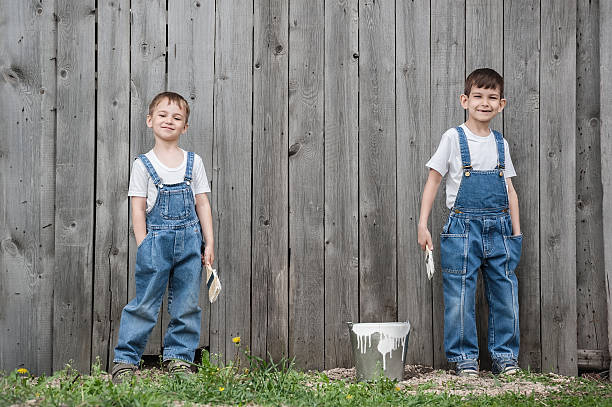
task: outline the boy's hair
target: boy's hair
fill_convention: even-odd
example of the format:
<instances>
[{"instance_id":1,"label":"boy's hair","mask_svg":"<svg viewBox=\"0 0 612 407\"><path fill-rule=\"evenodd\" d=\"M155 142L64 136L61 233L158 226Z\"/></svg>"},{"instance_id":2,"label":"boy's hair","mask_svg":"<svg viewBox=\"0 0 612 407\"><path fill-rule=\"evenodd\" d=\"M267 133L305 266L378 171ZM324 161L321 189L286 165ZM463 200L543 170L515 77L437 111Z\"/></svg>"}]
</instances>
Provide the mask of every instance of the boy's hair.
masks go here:
<instances>
[{"instance_id":1,"label":"boy's hair","mask_svg":"<svg viewBox=\"0 0 612 407\"><path fill-rule=\"evenodd\" d=\"M464 92L465 96L469 96L473 86L486 89L494 89L498 88L500 92L500 98L504 98L504 81L502 76L494 70L489 68L481 68L475 70L466 78Z\"/></svg>"},{"instance_id":2,"label":"boy's hair","mask_svg":"<svg viewBox=\"0 0 612 407\"><path fill-rule=\"evenodd\" d=\"M187 124L190 113L190 109L188 103L182 96L177 93L168 91L166 92L162 92L156 95L151 102L149 106L149 115L153 114L154 110L157 106L164 98L168 99L169 104L174 103L181 107L181 108L185 109L185 122Z\"/></svg>"}]
</instances>

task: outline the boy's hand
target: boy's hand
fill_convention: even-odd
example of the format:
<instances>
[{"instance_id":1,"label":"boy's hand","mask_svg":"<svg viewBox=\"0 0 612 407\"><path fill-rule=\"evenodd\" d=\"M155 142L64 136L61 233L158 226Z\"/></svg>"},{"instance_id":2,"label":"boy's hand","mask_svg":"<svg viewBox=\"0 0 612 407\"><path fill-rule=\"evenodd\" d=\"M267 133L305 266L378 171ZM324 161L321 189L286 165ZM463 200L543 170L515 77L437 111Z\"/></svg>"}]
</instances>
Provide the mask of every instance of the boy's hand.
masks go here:
<instances>
[{"instance_id":1,"label":"boy's hand","mask_svg":"<svg viewBox=\"0 0 612 407\"><path fill-rule=\"evenodd\" d=\"M426 225L422 224L418 224L418 243L422 250L425 251L426 246L430 248L431 251L433 249L433 245L431 235Z\"/></svg>"},{"instance_id":2,"label":"boy's hand","mask_svg":"<svg viewBox=\"0 0 612 407\"><path fill-rule=\"evenodd\" d=\"M206 246L202 255L201 256L202 263L205 267L207 264L212 266L212 265L214 261L214 249L210 246Z\"/></svg>"}]
</instances>

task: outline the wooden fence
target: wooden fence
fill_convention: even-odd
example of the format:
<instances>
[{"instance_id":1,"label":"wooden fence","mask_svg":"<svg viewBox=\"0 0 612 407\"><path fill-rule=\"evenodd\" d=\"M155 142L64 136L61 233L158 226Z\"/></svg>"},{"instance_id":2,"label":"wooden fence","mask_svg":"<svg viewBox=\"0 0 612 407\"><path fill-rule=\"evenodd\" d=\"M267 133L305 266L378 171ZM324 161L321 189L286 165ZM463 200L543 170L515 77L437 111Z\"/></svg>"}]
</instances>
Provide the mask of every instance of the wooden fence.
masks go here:
<instances>
[{"instance_id":1,"label":"wooden fence","mask_svg":"<svg viewBox=\"0 0 612 407\"><path fill-rule=\"evenodd\" d=\"M515 180L525 240L520 269L521 366L576 375L578 367L601 367L609 362L606 290L611 291L612 238L610 160L612 156L612 7L610 1L554 0L216 0L0 0L0 352L0 369L27 368L37 374L59 369L70 360L85 372L98 356L107 368L115 345L121 309L133 295L134 238L130 228L127 189L132 158L152 147L153 139L144 122L148 103L156 93L169 88L187 97L193 113L181 146L202 155L211 183L218 270L224 282L224 293L213 307L203 301L202 346L231 359L236 335L258 356L295 357L299 368L320 369L352 364L346 321L411 321L408 361L445 368L441 274L428 282L415 236L421 195L427 172L424 166L445 130L465 120L458 100L466 73L486 65L504 74L508 107L493 124L507 137L518 174ZM486 309L481 289L477 297L481 355L486 368ZM430 223L435 238L446 215L442 187ZM161 352L164 312L146 350L152 355Z\"/></svg>"}]
</instances>

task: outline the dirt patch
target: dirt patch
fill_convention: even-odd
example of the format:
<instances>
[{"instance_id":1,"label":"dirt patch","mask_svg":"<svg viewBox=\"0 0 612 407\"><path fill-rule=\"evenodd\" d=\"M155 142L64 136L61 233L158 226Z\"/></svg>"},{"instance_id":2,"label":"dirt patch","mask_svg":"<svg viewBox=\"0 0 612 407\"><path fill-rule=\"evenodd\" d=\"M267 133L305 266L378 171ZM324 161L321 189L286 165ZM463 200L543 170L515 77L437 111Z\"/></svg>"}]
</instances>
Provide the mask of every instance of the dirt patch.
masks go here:
<instances>
[{"instance_id":1,"label":"dirt patch","mask_svg":"<svg viewBox=\"0 0 612 407\"><path fill-rule=\"evenodd\" d=\"M535 382L528 380L521 375L505 377L494 376L489 372L481 372L478 378L469 378L456 376L453 371L435 370L430 367L418 365L406 365L404 373L404 379L398 383L399 387L411 394L415 394L419 391L438 394L444 393L462 396L470 395L486 395L494 396L509 392L528 395L532 394L545 395L555 391L561 390L561 386L570 382L573 378L551 374L546 375L545 383ZM345 369L339 368L323 371L332 380L355 380L356 375L355 368Z\"/></svg>"}]
</instances>

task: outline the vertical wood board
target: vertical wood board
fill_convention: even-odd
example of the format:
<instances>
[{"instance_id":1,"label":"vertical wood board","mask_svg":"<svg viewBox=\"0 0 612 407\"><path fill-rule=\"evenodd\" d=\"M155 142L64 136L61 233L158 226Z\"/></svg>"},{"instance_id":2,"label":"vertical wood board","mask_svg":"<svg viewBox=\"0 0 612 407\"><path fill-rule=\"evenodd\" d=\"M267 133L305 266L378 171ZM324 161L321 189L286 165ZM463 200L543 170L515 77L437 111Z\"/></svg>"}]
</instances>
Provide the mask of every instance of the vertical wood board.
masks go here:
<instances>
[{"instance_id":1,"label":"vertical wood board","mask_svg":"<svg viewBox=\"0 0 612 407\"><path fill-rule=\"evenodd\" d=\"M612 2L603 1L599 4L600 52L600 113L601 123L600 132L601 154L601 168L603 192L603 231L604 247L605 287L607 295L608 348L612 355L612 167L611 163L612 159L612 48Z\"/></svg>"},{"instance_id":2,"label":"vertical wood board","mask_svg":"<svg viewBox=\"0 0 612 407\"><path fill-rule=\"evenodd\" d=\"M289 265L288 216L289 194L288 179L288 66L289 54L288 45L289 10L287 1L259 1L255 2L254 25L253 120L253 185L252 218L252 346L251 350L254 355L265 358L269 355L276 362L288 354L288 269Z\"/></svg>"},{"instance_id":3,"label":"vertical wood board","mask_svg":"<svg viewBox=\"0 0 612 407\"><path fill-rule=\"evenodd\" d=\"M539 165L539 111L540 107L539 54L540 31L539 27L540 13L539 5L527 0L504 3L504 72L507 106L504 111L504 136L508 142L512 158L517 174L512 180L519 199L519 211L523 236L522 256L516 272L519 284L519 317L521 337L520 342L519 363L521 367L537 371L541 370L540 313L540 228L539 192L540 188Z\"/></svg>"},{"instance_id":4,"label":"vertical wood board","mask_svg":"<svg viewBox=\"0 0 612 407\"><path fill-rule=\"evenodd\" d=\"M81 371L88 372L90 368L92 315L93 251L95 140L95 1L73 2L58 0L56 12L58 24L57 67L57 106L55 227L55 258L63 260L55 263L53 327L54 331L63 333L53 337L53 369L58 370L71 360L75 361L73 367Z\"/></svg>"},{"instance_id":5,"label":"vertical wood board","mask_svg":"<svg viewBox=\"0 0 612 407\"><path fill-rule=\"evenodd\" d=\"M26 368L33 374L49 374L52 370L53 261L54 221L54 151L48 147L54 145L55 62L55 25L53 19L54 4L12 3L1 1L0 7L13 17L0 21L3 34L0 39L0 117L5 129L0 134L0 296L2 300L0 315L0 370L9 371L18 368Z\"/></svg>"},{"instance_id":6,"label":"vertical wood board","mask_svg":"<svg viewBox=\"0 0 612 407\"><path fill-rule=\"evenodd\" d=\"M602 185L600 135L600 116L599 11L599 2L579 1L577 10L576 79L576 232L577 250L576 254L577 292L577 349L607 350L607 334L606 301L604 256L603 225L598 219L602 219Z\"/></svg>"},{"instance_id":7,"label":"vertical wood board","mask_svg":"<svg viewBox=\"0 0 612 407\"><path fill-rule=\"evenodd\" d=\"M112 365L113 353L118 332L122 308L127 303L129 218L128 213L129 150L130 68L129 63L130 47L125 38L129 37L130 25L130 12L129 1L124 0L115 2L98 4L98 68L96 152L95 233L93 307L92 362L99 356L102 369L109 369Z\"/></svg>"},{"instance_id":8,"label":"vertical wood board","mask_svg":"<svg viewBox=\"0 0 612 407\"><path fill-rule=\"evenodd\" d=\"M358 21L358 0L325 1L325 155L324 159L325 187L325 368L353 366L353 358L347 321L359 321L359 304L358 199L358 70L359 66Z\"/></svg>"},{"instance_id":9,"label":"vertical wood board","mask_svg":"<svg viewBox=\"0 0 612 407\"><path fill-rule=\"evenodd\" d=\"M396 195L396 132L395 109L395 1L368 0L360 3L359 18L359 81L359 214L360 318L361 322L395 321L397 317L397 274Z\"/></svg>"},{"instance_id":10,"label":"vertical wood board","mask_svg":"<svg viewBox=\"0 0 612 407\"><path fill-rule=\"evenodd\" d=\"M292 56L289 60L289 248L289 357L295 357L296 365L303 369L322 369L324 365L324 278L324 143L324 1L295 0L290 2L289 33L289 50Z\"/></svg>"},{"instance_id":11,"label":"vertical wood board","mask_svg":"<svg viewBox=\"0 0 612 407\"><path fill-rule=\"evenodd\" d=\"M211 308L211 353L221 354L228 362L234 355L233 337L241 336L243 346L250 346L251 294L251 228L252 124L252 46L253 14L252 3L246 6L241 2L235 0L217 2L216 24L215 67L214 141L213 158L214 162L213 191L215 202L212 221L216 226L217 269L223 284L223 292Z\"/></svg>"},{"instance_id":12,"label":"vertical wood board","mask_svg":"<svg viewBox=\"0 0 612 407\"><path fill-rule=\"evenodd\" d=\"M547 219L540 224L541 248L541 313L546 317L541 319L542 361L542 370L571 375L577 374L576 301L576 227L575 188L576 74L576 4L572 1L542 4L541 15L541 84L559 83L565 86L541 86L540 134L540 209Z\"/></svg>"},{"instance_id":13,"label":"vertical wood board","mask_svg":"<svg viewBox=\"0 0 612 407\"><path fill-rule=\"evenodd\" d=\"M419 0L414 2L396 2L396 104L397 142L397 229L398 321L409 321L415 334L411 336L406 357L407 363L433 366L433 344L432 283L427 279L423 253L417 243L417 226L419 218L422 191L428 175L425 164L431 152L430 118L431 114L430 33L430 1Z\"/></svg>"}]
</instances>

